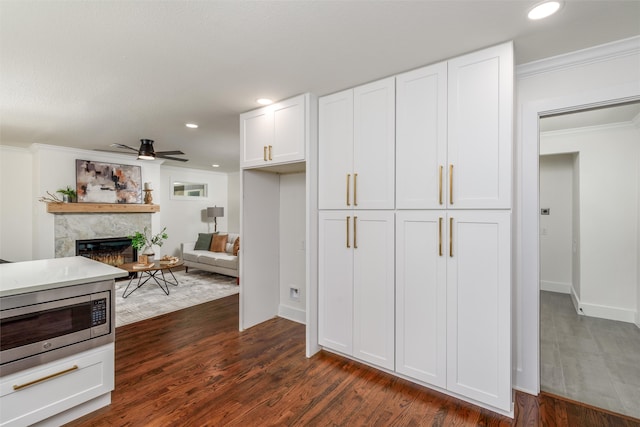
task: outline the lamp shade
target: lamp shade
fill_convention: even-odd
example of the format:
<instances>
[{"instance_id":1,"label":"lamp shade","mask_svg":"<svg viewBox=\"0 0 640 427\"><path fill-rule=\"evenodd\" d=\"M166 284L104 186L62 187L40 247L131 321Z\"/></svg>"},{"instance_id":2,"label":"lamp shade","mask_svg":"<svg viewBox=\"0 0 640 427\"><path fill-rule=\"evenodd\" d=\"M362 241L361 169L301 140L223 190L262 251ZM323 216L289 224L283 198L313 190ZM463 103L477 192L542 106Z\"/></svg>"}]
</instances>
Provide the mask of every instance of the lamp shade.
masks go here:
<instances>
[{"instance_id":1,"label":"lamp shade","mask_svg":"<svg viewBox=\"0 0 640 427\"><path fill-rule=\"evenodd\" d=\"M210 218L224 217L224 208L222 207L208 207L207 210L207 217Z\"/></svg>"}]
</instances>

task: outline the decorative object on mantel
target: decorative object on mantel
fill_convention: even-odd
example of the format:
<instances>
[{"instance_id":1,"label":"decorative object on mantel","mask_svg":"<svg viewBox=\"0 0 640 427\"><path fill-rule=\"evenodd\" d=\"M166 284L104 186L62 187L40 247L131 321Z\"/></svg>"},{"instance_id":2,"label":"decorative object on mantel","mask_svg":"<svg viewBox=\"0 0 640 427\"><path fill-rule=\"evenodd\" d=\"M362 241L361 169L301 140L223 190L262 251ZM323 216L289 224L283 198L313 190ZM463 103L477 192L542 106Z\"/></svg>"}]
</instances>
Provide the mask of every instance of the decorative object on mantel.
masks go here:
<instances>
[{"instance_id":1,"label":"decorative object on mantel","mask_svg":"<svg viewBox=\"0 0 640 427\"><path fill-rule=\"evenodd\" d=\"M54 194L53 194L48 191L47 192L47 196L41 196L38 200L45 203L49 204L50 203L59 204L63 203L63 200L59 198Z\"/></svg>"},{"instance_id":2,"label":"decorative object on mantel","mask_svg":"<svg viewBox=\"0 0 640 427\"><path fill-rule=\"evenodd\" d=\"M127 204L142 203L142 190L141 167L137 166L98 162L76 159L76 174L78 198L78 202L85 203L120 203Z\"/></svg>"},{"instance_id":3,"label":"decorative object on mantel","mask_svg":"<svg viewBox=\"0 0 640 427\"><path fill-rule=\"evenodd\" d=\"M151 192L153 191L152 187L151 182L145 182L144 185L144 189L143 191L145 192L144 201L145 204L153 204L153 201Z\"/></svg>"},{"instance_id":4,"label":"decorative object on mantel","mask_svg":"<svg viewBox=\"0 0 640 427\"><path fill-rule=\"evenodd\" d=\"M63 198L62 201L65 203L75 202L77 199L77 195L76 190L68 186L64 189L59 189L55 192L60 193L61 193Z\"/></svg>"},{"instance_id":5,"label":"decorative object on mantel","mask_svg":"<svg viewBox=\"0 0 640 427\"><path fill-rule=\"evenodd\" d=\"M208 207L207 210L207 217L209 218L213 218L214 222L214 232L217 232L217 217L224 217L224 207L219 207L215 206L213 207Z\"/></svg>"},{"instance_id":6,"label":"decorative object on mantel","mask_svg":"<svg viewBox=\"0 0 640 427\"><path fill-rule=\"evenodd\" d=\"M127 236L132 240L131 244L138 252L138 264L147 264L154 261L153 245L162 246L164 242L168 237L165 226L158 234L152 236L148 228L145 226L143 232L136 231L133 235Z\"/></svg>"}]
</instances>

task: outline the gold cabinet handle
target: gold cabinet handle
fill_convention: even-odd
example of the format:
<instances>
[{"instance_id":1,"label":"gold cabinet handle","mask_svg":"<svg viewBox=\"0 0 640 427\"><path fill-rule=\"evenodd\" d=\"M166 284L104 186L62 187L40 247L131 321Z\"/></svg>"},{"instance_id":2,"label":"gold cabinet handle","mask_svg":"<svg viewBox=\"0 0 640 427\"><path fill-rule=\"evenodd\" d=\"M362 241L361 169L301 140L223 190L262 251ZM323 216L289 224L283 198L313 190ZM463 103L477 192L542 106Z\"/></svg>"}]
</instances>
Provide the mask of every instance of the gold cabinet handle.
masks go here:
<instances>
[{"instance_id":1,"label":"gold cabinet handle","mask_svg":"<svg viewBox=\"0 0 640 427\"><path fill-rule=\"evenodd\" d=\"M441 256L443 255L442 250L442 223L443 219L444 218L440 217L438 219L439 234L438 251L438 255Z\"/></svg>"},{"instance_id":2,"label":"gold cabinet handle","mask_svg":"<svg viewBox=\"0 0 640 427\"><path fill-rule=\"evenodd\" d=\"M356 173L354 173L354 206L357 206L357 178L358 174ZM354 231L355 229L355 224L354 226ZM355 247L355 244L354 245Z\"/></svg>"},{"instance_id":3,"label":"gold cabinet handle","mask_svg":"<svg viewBox=\"0 0 640 427\"><path fill-rule=\"evenodd\" d=\"M70 368L35 380L23 384L17 385L13 385L13 389L17 391L36 384L42 382L64 375L68 373L79 369L77 365L75 365Z\"/></svg>"},{"instance_id":4,"label":"gold cabinet handle","mask_svg":"<svg viewBox=\"0 0 640 427\"><path fill-rule=\"evenodd\" d=\"M346 179L346 204L347 206L351 206L350 203L350 174L347 174Z\"/></svg>"},{"instance_id":5,"label":"gold cabinet handle","mask_svg":"<svg viewBox=\"0 0 640 427\"><path fill-rule=\"evenodd\" d=\"M263 149L263 157L264 161L267 161L267 146L264 146Z\"/></svg>"},{"instance_id":6,"label":"gold cabinet handle","mask_svg":"<svg viewBox=\"0 0 640 427\"><path fill-rule=\"evenodd\" d=\"M354 246L354 250L358 248L357 243L357 216L354 216L353 221L354 235L353 242Z\"/></svg>"},{"instance_id":7,"label":"gold cabinet handle","mask_svg":"<svg viewBox=\"0 0 640 427\"><path fill-rule=\"evenodd\" d=\"M438 182L439 190L439 204L441 205L443 204L443 200L442 181L443 167L441 164L439 167L439 178Z\"/></svg>"},{"instance_id":8,"label":"gold cabinet handle","mask_svg":"<svg viewBox=\"0 0 640 427\"><path fill-rule=\"evenodd\" d=\"M450 164L449 167L449 204L453 206L453 164Z\"/></svg>"},{"instance_id":9,"label":"gold cabinet handle","mask_svg":"<svg viewBox=\"0 0 640 427\"><path fill-rule=\"evenodd\" d=\"M449 256L452 257L453 257L453 222L454 218L450 216L449 221Z\"/></svg>"},{"instance_id":10,"label":"gold cabinet handle","mask_svg":"<svg viewBox=\"0 0 640 427\"><path fill-rule=\"evenodd\" d=\"M273 160L272 157L272 148L273 148L270 144L268 147L268 160Z\"/></svg>"},{"instance_id":11,"label":"gold cabinet handle","mask_svg":"<svg viewBox=\"0 0 640 427\"><path fill-rule=\"evenodd\" d=\"M349 236L350 232L349 225L350 216L347 216L346 219L346 248L350 248L349 240Z\"/></svg>"}]
</instances>

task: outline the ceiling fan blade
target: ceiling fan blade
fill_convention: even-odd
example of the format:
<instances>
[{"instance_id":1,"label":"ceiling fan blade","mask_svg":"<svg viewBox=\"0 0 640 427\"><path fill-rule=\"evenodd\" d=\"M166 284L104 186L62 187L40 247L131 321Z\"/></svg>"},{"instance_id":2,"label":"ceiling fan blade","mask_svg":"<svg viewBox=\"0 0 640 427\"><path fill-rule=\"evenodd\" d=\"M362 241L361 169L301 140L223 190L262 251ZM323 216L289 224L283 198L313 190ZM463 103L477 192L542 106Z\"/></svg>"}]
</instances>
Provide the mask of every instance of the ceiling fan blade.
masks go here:
<instances>
[{"instance_id":1,"label":"ceiling fan blade","mask_svg":"<svg viewBox=\"0 0 640 427\"><path fill-rule=\"evenodd\" d=\"M182 153L184 152L177 150L173 150L175 151L156 151L155 154L158 155L183 155L186 153Z\"/></svg>"},{"instance_id":2,"label":"ceiling fan blade","mask_svg":"<svg viewBox=\"0 0 640 427\"><path fill-rule=\"evenodd\" d=\"M126 145L117 143L110 144L111 147L115 147L120 148L132 150L136 152L140 151L139 150Z\"/></svg>"},{"instance_id":3,"label":"ceiling fan blade","mask_svg":"<svg viewBox=\"0 0 640 427\"><path fill-rule=\"evenodd\" d=\"M185 159L168 156L163 155L159 155L157 152L155 157L170 160L180 161L183 162L187 162L188 160L189 159Z\"/></svg>"}]
</instances>

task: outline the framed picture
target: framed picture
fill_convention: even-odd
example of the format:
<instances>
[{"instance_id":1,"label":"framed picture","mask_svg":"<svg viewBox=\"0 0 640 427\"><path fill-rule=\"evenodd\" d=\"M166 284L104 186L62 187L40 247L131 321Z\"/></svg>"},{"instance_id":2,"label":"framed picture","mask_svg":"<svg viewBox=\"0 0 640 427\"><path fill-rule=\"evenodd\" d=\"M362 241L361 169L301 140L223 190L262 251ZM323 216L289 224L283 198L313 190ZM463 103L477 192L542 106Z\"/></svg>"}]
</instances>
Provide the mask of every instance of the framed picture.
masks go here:
<instances>
[{"instance_id":1,"label":"framed picture","mask_svg":"<svg viewBox=\"0 0 640 427\"><path fill-rule=\"evenodd\" d=\"M113 203L134 204L143 202L142 191L141 166L137 166L98 162L76 159L76 189L78 202L91 203Z\"/></svg>"}]
</instances>

